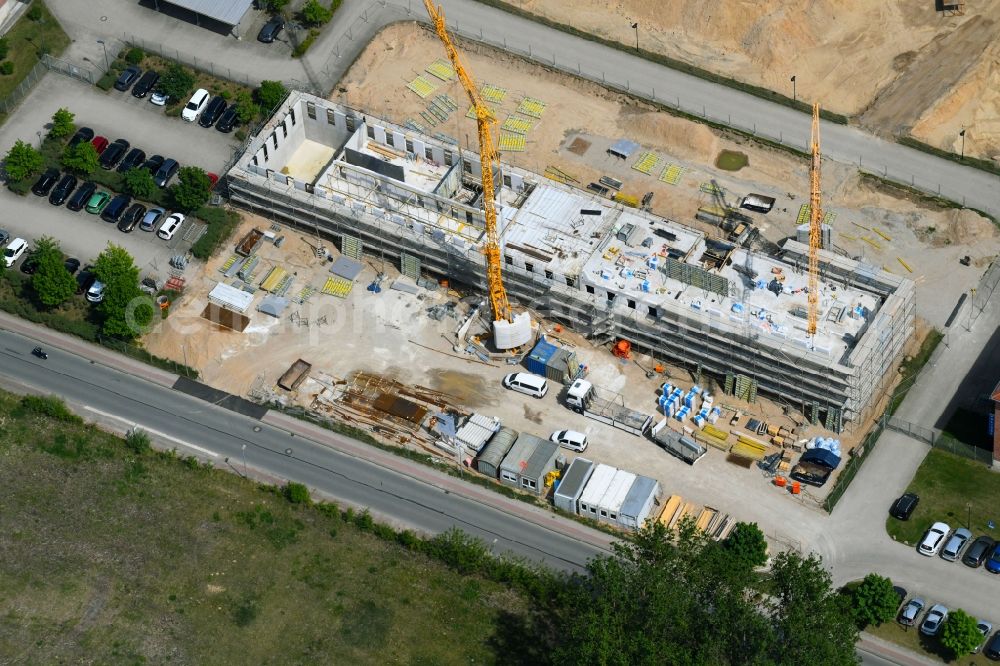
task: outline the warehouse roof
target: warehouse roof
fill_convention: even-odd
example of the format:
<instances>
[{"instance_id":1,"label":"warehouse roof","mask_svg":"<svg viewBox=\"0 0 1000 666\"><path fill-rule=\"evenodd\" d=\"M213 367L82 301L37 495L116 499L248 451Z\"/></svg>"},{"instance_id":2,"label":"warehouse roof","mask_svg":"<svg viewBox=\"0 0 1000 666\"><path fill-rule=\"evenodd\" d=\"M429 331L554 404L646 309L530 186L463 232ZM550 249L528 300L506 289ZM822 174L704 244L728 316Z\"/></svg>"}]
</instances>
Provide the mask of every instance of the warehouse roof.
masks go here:
<instances>
[{"instance_id":1,"label":"warehouse roof","mask_svg":"<svg viewBox=\"0 0 1000 666\"><path fill-rule=\"evenodd\" d=\"M201 15L229 25L237 25L252 5L252 0L166 0L171 4L193 11Z\"/></svg>"}]
</instances>

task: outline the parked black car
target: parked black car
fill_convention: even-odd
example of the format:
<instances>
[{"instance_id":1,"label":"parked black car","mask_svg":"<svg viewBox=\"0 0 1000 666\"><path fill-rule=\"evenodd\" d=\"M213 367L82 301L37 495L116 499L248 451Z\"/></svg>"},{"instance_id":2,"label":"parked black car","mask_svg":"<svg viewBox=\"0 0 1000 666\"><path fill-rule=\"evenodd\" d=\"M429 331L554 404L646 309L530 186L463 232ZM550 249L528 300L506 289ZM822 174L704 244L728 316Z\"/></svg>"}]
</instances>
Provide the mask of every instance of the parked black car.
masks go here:
<instances>
[{"instance_id":1,"label":"parked black car","mask_svg":"<svg viewBox=\"0 0 1000 666\"><path fill-rule=\"evenodd\" d=\"M890 509L891 516L900 520L908 520L919 503L919 496L913 493L906 493L900 497L895 501Z\"/></svg>"},{"instance_id":2,"label":"parked black car","mask_svg":"<svg viewBox=\"0 0 1000 666\"><path fill-rule=\"evenodd\" d=\"M96 184L92 182L88 181L82 184L71 197L67 205L68 210L77 211L82 210L96 190Z\"/></svg>"},{"instance_id":3,"label":"parked black car","mask_svg":"<svg viewBox=\"0 0 1000 666\"><path fill-rule=\"evenodd\" d=\"M984 535L976 539L967 549L961 561L968 566L974 568L980 567L990 554L995 544L993 539Z\"/></svg>"},{"instance_id":4,"label":"parked black car","mask_svg":"<svg viewBox=\"0 0 1000 666\"><path fill-rule=\"evenodd\" d=\"M89 142L94 138L95 134L93 129L86 127L79 127L68 143L68 147L72 147L78 144L78 143Z\"/></svg>"},{"instance_id":5,"label":"parked black car","mask_svg":"<svg viewBox=\"0 0 1000 666\"><path fill-rule=\"evenodd\" d=\"M67 258L64 262L64 267L70 275L74 275L79 268L81 264L80 260L75 258Z\"/></svg>"},{"instance_id":6,"label":"parked black car","mask_svg":"<svg viewBox=\"0 0 1000 666\"><path fill-rule=\"evenodd\" d=\"M58 169L50 168L43 173L32 187L32 192L38 196L44 196L48 195L50 191L56 183L60 174Z\"/></svg>"},{"instance_id":7,"label":"parked black car","mask_svg":"<svg viewBox=\"0 0 1000 666\"><path fill-rule=\"evenodd\" d=\"M114 88L120 91L127 91L140 76L141 71L136 65L130 65L124 69L114 84Z\"/></svg>"},{"instance_id":8,"label":"parked black car","mask_svg":"<svg viewBox=\"0 0 1000 666\"><path fill-rule=\"evenodd\" d=\"M998 631L992 638L984 649L983 652L986 656L993 660L1000 660L1000 631Z\"/></svg>"},{"instance_id":9,"label":"parked black car","mask_svg":"<svg viewBox=\"0 0 1000 666\"><path fill-rule=\"evenodd\" d=\"M101 167L107 170L113 169L126 154L131 146L126 139L117 139L106 148L100 155L100 163Z\"/></svg>"},{"instance_id":10,"label":"parked black car","mask_svg":"<svg viewBox=\"0 0 1000 666\"><path fill-rule=\"evenodd\" d=\"M102 212L101 216L106 222L117 223L120 219L131 202L131 197L126 194L118 194L109 202Z\"/></svg>"},{"instance_id":11,"label":"parked black car","mask_svg":"<svg viewBox=\"0 0 1000 666\"><path fill-rule=\"evenodd\" d=\"M20 267L21 272L27 275L32 275L37 272L38 266L38 259L36 254L28 254L25 258Z\"/></svg>"},{"instance_id":12,"label":"parked black car","mask_svg":"<svg viewBox=\"0 0 1000 666\"><path fill-rule=\"evenodd\" d=\"M137 98L145 98L148 93L155 87L159 80L160 76L156 71L148 70L142 75L132 88L132 95Z\"/></svg>"},{"instance_id":13,"label":"parked black car","mask_svg":"<svg viewBox=\"0 0 1000 666\"><path fill-rule=\"evenodd\" d=\"M208 128L212 127L224 112L227 106L226 101L220 96L215 96L210 101L198 119L199 124L203 127Z\"/></svg>"},{"instance_id":14,"label":"parked black car","mask_svg":"<svg viewBox=\"0 0 1000 666\"><path fill-rule=\"evenodd\" d=\"M96 280L96 276L93 272L93 265L87 265L76 275L77 287L76 294L81 295L85 293Z\"/></svg>"},{"instance_id":15,"label":"parked black car","mask_svg":"<svg viewBox=\"0 0 1000 666\"><path fill-rule=\"evenodd\" d=\"M272 43L279 35L283 29L284 25L283 19L279 16L273 16L262 28L258 34L257 38L260 43Z\"/></svg>"},{"instance_id":16,"label":"parked black car","mask_svg":"<svg viewBox=\"0 0 1000 666\"><path fill-rule=\"evenodd\" d=\"M61 206L71 194L75 188L78 181L76 177L70 174L64 174L49 196L49 201L52 205Z\"/></svg>"},{"instance_id":17,"label":"parked black car","mask_svg":"<svg viewBox=\"0 0 1000 666\"><path fill-rule=\"evenodd\" d=\"M122 217L118 224L118 230L127 233L132 231L143 217L146 211L146 207L138 203L131 205Z\"/></svg>"},{"instance_id":18,"label":"parked black car","mask_svg":"<svg viewBox=\"0 0 1000 666\"><path fill-rule=\"evenodd\" d=\"M171 158L167 158L162 164L155 174L154 179L156 185L162 188L166 186L179 169L179 165L177 161Z\"/></svg>"},{"instance_id":19,"label":"parked black car","mask_svg":"<svg viewBox=\"0 0 1000 666\"><path fill-rule=\"evenodd\" d=\"M218 131L225 133L232 132L236 125L238 124L237 109L235 104L228 107L221 116L215 126Z\"/></svg>"},{"instance_id":20,"label":"parked black car","mask_svg":"<svg viewBox=\"0 0 1000 666\"><path fill-rule=\"evenodd\" d=\"M116 171L124 173L130 169L143 166L146 156L145 152L137 148L132 148L118 166Z\"/></svg>"},{"instance_id":21,"label":"parked black car","mask_svg":"<svg viewBox=\"0 0 1000 666\"><path fill-rule=\"evenodd\" d=\"M145 169L151 173L149 174L155 174L163 163L165 158L161 155L156 154L148 158L142 166Z\"/></svg>"}]
</instances>

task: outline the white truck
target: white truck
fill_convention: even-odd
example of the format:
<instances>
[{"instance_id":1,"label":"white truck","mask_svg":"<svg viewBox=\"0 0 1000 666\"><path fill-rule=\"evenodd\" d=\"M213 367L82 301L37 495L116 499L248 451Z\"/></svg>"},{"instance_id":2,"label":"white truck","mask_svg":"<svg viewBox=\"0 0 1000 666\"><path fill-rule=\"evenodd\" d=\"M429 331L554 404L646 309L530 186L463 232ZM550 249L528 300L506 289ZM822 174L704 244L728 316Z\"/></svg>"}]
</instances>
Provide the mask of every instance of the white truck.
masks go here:
<instances>
[{"instance_id":1,"label":"white truck","mask_svg":"<svg viewBox=\"0 0 1000 666\"><path fill-rule=\"evenodd\" d=\"M667 419L664 419L652 427L650 434L653 441L672 454L691 465L693 465L707 453L707 449L692 439L670 428Z\"/></svg>"},{"instance_id":2,"label":"white truck","mask_svg":"<svg viewBox=\"0 0 1000 666\"><path fill-rule=\"evenodd\" d=\"M566 392L565 399L566 404L576 412L639 436L647 429L653 420L651 416L630 409L619 403L620 398L615 394L615 399L607 399L600 396L597 389L591 382L581 379L576 379L569 387Z\"/></svg>"}]
</instances>

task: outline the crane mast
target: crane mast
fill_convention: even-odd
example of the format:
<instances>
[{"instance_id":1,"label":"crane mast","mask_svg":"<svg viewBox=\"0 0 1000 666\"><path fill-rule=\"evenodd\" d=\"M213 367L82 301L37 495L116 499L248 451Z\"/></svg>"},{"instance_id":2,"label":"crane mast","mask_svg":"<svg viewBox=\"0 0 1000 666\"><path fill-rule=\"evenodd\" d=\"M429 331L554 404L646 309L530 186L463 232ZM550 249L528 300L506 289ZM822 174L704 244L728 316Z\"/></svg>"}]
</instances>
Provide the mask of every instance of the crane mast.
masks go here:
<instances>
[{"instance_id":1,"label":"crane mast","mask_svg":"<svg viewBox=\"0 0 1000 666\"><path fill-rule=\"evenodd\" d=\"M808 303L808 326L807 331L810 336L814 336L817 329L819 298L819 250L822 244L822 222L820 176L820 167L821 159L820 154L819 103L814 103L813 110L811 141L810 195L809 250Z\"/></svg>"},{"instance_id":2,"label":"crane mast","mask_svg":"<svg viewBox=\"0 0 1000 666\"><path fill-rule=\"evenodd\" d=\"M423 0L435 30L443 45L462 86L465 90L475 111L477 123L486 237L485 252L489 298L494 321L513 321L506 291L503 284L501 267L502 263L496 210L494 202L495 193L493 175L494 165L499 166L499 157L492 138L491 125L497 122L491 109L484 102L471 76L462 63L460 56L447 31L443 9L432 4L431 0Z\"/></svg>"}]
</instances>

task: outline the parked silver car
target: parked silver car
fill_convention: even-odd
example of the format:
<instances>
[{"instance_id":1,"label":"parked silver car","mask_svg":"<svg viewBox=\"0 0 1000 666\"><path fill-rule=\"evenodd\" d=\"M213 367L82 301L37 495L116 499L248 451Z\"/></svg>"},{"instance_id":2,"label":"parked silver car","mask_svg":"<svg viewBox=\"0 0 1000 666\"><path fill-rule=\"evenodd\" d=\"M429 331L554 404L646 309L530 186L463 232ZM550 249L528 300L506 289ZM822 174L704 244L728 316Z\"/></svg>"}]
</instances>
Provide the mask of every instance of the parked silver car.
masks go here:
<instances>
[{"instance_id":1,"label":"parked silver car","mask_svg":"<svg viewBox=\"0 0 1000 666\"><path fill-rule=\"evenodd\" d=\"M939 633L943 625L947 620L949 609L941 604L935 604L928 612L920 626L920 632L928 636L934 636Z\"/></svg>"},{"instance_id":2,"label":"parked silver car","mask_svg":"<svg viewBox=\"0 0 1000 666\"><path fill-rule=\"evenodd\" d=\"M919 616L925 607L925 601L921 598L916 597L909 600L899 615L898 622L906 626L914 626Z\"/></svg>"},{"instance_id":3,"label":"parked silver car","mask_svg":"<svg viewBox=\"0 0 1000 666\"><path fill-rule=\"evenodd\" d=\"M958 528L947 541L941 552L941 558L950 561L956 561L964 548L970 541L973 535L967 528Z\"/></svg>"}]
</instances>

